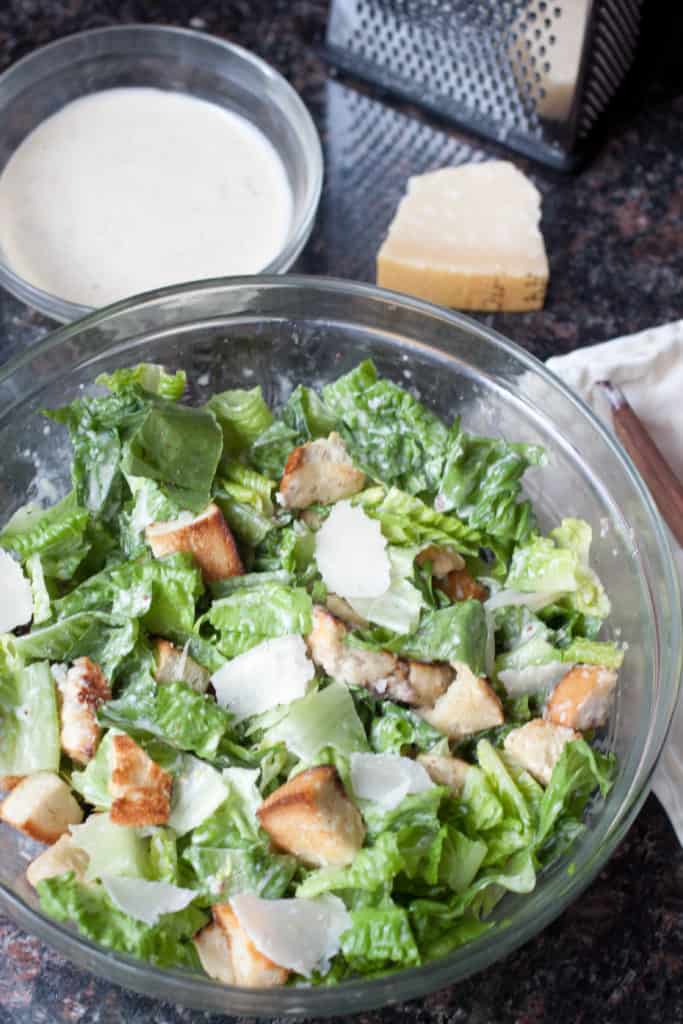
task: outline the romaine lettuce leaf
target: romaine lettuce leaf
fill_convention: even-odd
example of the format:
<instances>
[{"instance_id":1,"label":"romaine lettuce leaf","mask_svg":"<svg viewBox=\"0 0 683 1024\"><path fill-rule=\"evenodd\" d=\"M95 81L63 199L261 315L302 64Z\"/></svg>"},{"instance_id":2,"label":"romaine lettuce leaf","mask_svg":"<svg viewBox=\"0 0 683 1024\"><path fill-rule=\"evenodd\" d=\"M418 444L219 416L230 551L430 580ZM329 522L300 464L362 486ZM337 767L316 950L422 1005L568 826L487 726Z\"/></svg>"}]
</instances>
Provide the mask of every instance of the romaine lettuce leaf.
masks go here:
<instances>
[{"instance_id":1,"label":"romaine lettuce leaf","mask_svg":"<svg viewBox=\"0 0 683 1024\"><path fill-rule=\"evenodd\" d=\"M104 875L145 878L149 869L149 841L141 836L139 830L131 826L119 825L112 822L108 813L97 813L89 816L83 824L70 826L73 843L88 854L89 861L85 876L88 881L100 878Z\"/></svg>"},{"instance_id":2,"label":"romaine lettuce leaf","mask_svg":"<svg viewBox=\"0 0 683 1024\"><path fill-rule=\"evenodd\" d=\"M174 831L166 827L160 826L154 828L149 838L149 853L148 876L151 880L165 882L176 885L180 883L180 875L178 861L177 837Z\"/></svg>"},{"instance_id":3,"label":"romaine lettuce leaf","mask_svg":"<svg viewBox=\"0 0 683 1024\"><path fill-rule=\"evenodd\" d=\"M388 900L382 907L364 907L351 911L352 926L341 937L341 953L354 970L365 973L393 966L407 967L418 965L421 961L407 911Z\"/></svg>"},{"instance_id":4,"label":"romaine lettuce leaf","mask_svg":"<svg viewBox=\"0 0 683 1024\"><path fill-rule=\"evenodd\" d=\"M148 410L144 419L125 446L122 459L122 468L127 475L149 478L157 482L163 491L179 508L199 514L206 508L210 500L213 481L222 452L223 434L213 414L209 411L157 400Z\"/></svg>"},{"instance_id":5,"label":"romaine lettuce leaf","mask_svg":"<svg viewBox=\"0 0 683 1024\"><path fill-rule=\"evenodd\" d=\"M25 661L46 660L53 662L69 662L80 656L88 656L98 663L107 678L113 679L120 664L133 648L138 636L138 625L136 620L126 619L95 611L77 613L52 624L45 625L15 639L17 651Z\"/></svg>"},{"instance_id":6,"label":"romaine lettuce leaf","mask_svg":"<svg viewBox=\"0 0 683 1024\"><path fill-rule=\"evenodd\" d=\"M374 480L398 487L412 494L436 495L442 475L449 433L445 425L409 393L386 379L378 379L374 365L368 359L349 373L323 388L323 400L339 421L339 429L355 462Z\"/></svg>"},{"instance_id":7,"label":"romaine lettuce leaf","mask_svg":"<svg viewBox=\"0 0 683 1024\"><path fill-rule=\"evenodd\" d=\"M447 455L443 475L439 486L438 505L443 512L453 510L473 527L480 529L510 548L515 544L524 542L535 529L535 518L530 501L519 501L522 475L530 465L545 465L546 459L542 448L536 445L511 443L497 438L479 437L465 433L457 419L450 430Z\"/></svg>"},{"instance_id":8,"label":"romaine lettuce leaf","mask_svg":"<svg viewBox=\"0 0 683 1024\"><path fill-rule=\"evenodd\" d=\"M240 539L254 546L258 545L274 526L272 493L275 486L274 482L248 467L236 462L230 462L222 465L214 489L214 499L221 509L230 527Z\"/></svg>"},{"instance_id":9,"label":"romaine lettuce leaf","mask_svg":"<svg viewBox=\"0 0 683 1024\"><path fill-rule=\"evenodd\" d=\"M83 797L85 801L99 810L107 810L111 807L112 799L109 789L109 781L111 774L111 765L112 743L113 738L120 730L110 729L101 738L96 754L82 770L72 772L71 781L72 788Z\"/></svg>"},{"instance_id":10,"label":"romaine lettuce leaf","mask_svg":"<svg viewBox=\"0 0 683 1024\"><path fill-rule=\"evenodd\" d=\"M379 520L383 534L391 544L422 547L431 543L446 545L465 555L477 556L482 545L486 543L486 537L478 530L473 528L455 516L438 511L419 498L394 487L387 489L377 486L366 489L352 499L354 504L360 504L368 515Z\"/></svg>"},{"instance_id":11,"label":"romaine lettuce leaf","mask_svg":"<svg viewBox=\"0 0 683 1024\"><path fill-rule=\"evenodd\" d=\"M326 436L336 427L336 418L325 406L322 400L312 389L302 386L298 386L278 414L275 420L253 440L249 454L250 460L259 471L272 479L279 479L282 475L286 461L293 448L317 438Z\"/></svg>"},{"instance_id":12,"label":"romaine lettuce leaf","mask_svg":"<svg viewBox=\"0 0 683 1024\"><path fill-rule=\"evenodd\" d=\"M12 551L23 561L36 554L40 556L45 577L70 580L90 548L86 534L89 517L88 511L77 504L76 492L72 491L54 506L44 509L29 504L16 511L0 534L0 544L5 548Z\"/></svg>"},{"instance_id":13,"label":"romaine lettuce leaf","mask_svg":"<svg viewBox=\"0 0 683 1024\"><path fill-rule=\"evenodd\" d=\"M72 873L64 876L42 880L37 886L43 912L59 921L73 921L84 936L113 949L151 962L162 967L178 966L199 969L199 962L191 938L208 920L208 915L192 906L182 911L162 917L156 925L150 926L137 921L118 910L100 886L86 886L77 882Z\"/></svg>"},{"instance_id":14,"label":"romaine lettuce leaf","mask_svg":"<svg viewBox=\"0 0 683 1024\"><path fill-rule=\"evenodd\" d=\"M209 765L186 753L181 759L180 768L174 779L172 803L168 824L179 836L183 836L203 823L226 799L229 793L228 785L220 773Z\"/></svg>"},{"instance_id":15,"label":"romaine lettuce leaf","mask_svg":"<svg viewBox=\"0 0 683 1024\"><path fill-rule=\"evenodd\" d=\"M54 612L60 620L85 611L97 611L121 618L140 618L143 624L150 632L171 637L192 631L195 620L195 603L203 590L200 571L190 554L177 553L160 560L149 558L119 563L89 578L64 597L54 602Z\"/></svg>"},{"instance_id":16,"label":"romaine lettuce leaf","mask_svg":"<svg viewBox=\"0 0 683 1024\"><path fill-rule=\"evenodd\" d=\"M250 389L230 389L213 395L207 403L207 408L213 413L223 432L223 455L232 457L246 450L273 421L273 416L263 397L260 385Z\"/></svg>"},{"instance_id":17,"label":"romaine lettuce leaf","mask_svg":"<svg viewBox=\"0 0 683 1024\"><path fill-rule=\"evenodd\" d=\"M444 740L444 736L413 711L390 701L376 701L376 710L371 719L369 740L371 747L376 753L391 753L402 754L405 747L415 748L422 752L430 751Z\"/></svg>"},{"instance_id":18,"label":"romaine lettuce leaf","mask_svg":"<svg viewBox=\"0 0 683 1024\"><path fill-rule=\"evenodd\" d=\"M309 873L296 889L296 896L300 898L314 898L327 892L335 893L343 899L350 909L356 904L359 891L364 894L379 892L386 895L390 892L394 879L404 866L404 861L398 846L396 835L390 832L381 833L373 845L362 849L357 853L352 863L346 867L324 867Z\"/></svg>"},{"instance_id":19,"label":"romaine lettuce leaf","mask_svg":"<svg viewBox=\"0 0 683 1024\"><path fill-rule=\"evenodd\" d=\"M33 612L32 625L39 625L51 618L51 596L48 588L40 555L36 552L26 560L25 569L31 585L33 604Z\"/></svg>"},{"instance_id":20,"label":"romaine lettuce leaf","mask_svg":"<svg viewBox=\"0 0 683 1024\"><path fill-rule=\"evenodd\" d=\"M58 771L60 760L60 733L55 682L46 661L24 666L13 637L8 635L0 638L0 775L22 775L42 771Z\"/></svg>"},{"instance_id":21,"label":"romaine lettuce leaf","mask_svg":"<svg viewBox=\"0 0 683 1024\"><path fill-rule=\"evenodd\" d=\"M366 751L368 747L365 731L355 709L353 700L347 687L334 681L323 690L315 691L291 703L284 717L264 734L267 745L283 742L289 750L307 764L313 764L322 749L330 748L345 756L357 751Z\"/></svg>"},{"instance_id":22,"label":"romaine lettuce leaf","mask_svg":"<svg viewBox=\"0 0 683 1024\"><path fill-rule=\"evenodd\" d=\"M179 370L172 374L159 364L141 363L132 367L116 369L112 374L101 374L96 378L96 383L107 388L113 392L119 393L138 388L155 395L175 401L181 397L185 389L186 383L186 372Z\"/></svg>"},{"instance_id":23,"label":"romaine lettuce leaf","mask_svg":"<svg viewBox=\"0 0 683 1024\"><path fill-rule=\"evenodd\" d=\"M526 544L516 549L512 558L506 584L508 588L521 591L551 592L555 594L563 594L569 606L584 614L603 619L609 614L610 607L608 599L598 577L589 565L589 555L592 533L590 526L582 520L564 519L560 527L552 531L548 537L535 537Z\"/></svg>"},{"instance_id":24,"label":"romaine lettuce leaf","mask_svg":"<svg viewBox=\"0 0 683 1024\"><path fill-rule=\"evenodd\" d=\"M467 600L436 610L429 610L423 613L418 628L413 634L388 641L384 646L388 649L407 657L422 661L465 662L476 675L484 675L486 668L487 630L486 616L481 601Z\"/></svg>"},{"instance_id":25,"label":"romaine lettuce leaf","mask_svg":"<svg viewBox=\"0 0 683 1024\"><path fill-rule=\"evenodd\" d=\"M102 397L78 399L60 409L45 411L48 417L67 426L73 447L72 478L78 504L94 514L109 519L115 518L126 495L125 484L121 471L122 448L124 439L142 423L149 410L149 398L140 390L127 390L121 393L112 393Z\"/></svg>"},{"instance_id":26,"label":"romaine lettuce leaf","mask_svg":"<svg viewBox=\"0 0 683 1024\"><path fill-rule=\"evenodd\" d=\"M353 598L349 602L355 611L370 622L399 634L408 634L417 629L423 604L422 592L414 586L411 580L414 574L414 558L417 552L415 548L402 548L395 546L388 546L387 553L390 563L390 586L380 597L368 598Z\"/></svg>"},{"instance_id":27,"label":"romaine lettuce leaf","mask_svg":"<svg viewBox=\"0 0 683 1024\"><path fill-rule=\"evenodd\" d=\"M202 636L213 639L220 653L226 657L231 658L243 653L265 640L291 634L307 634L312 629L312 601L307 592L301 588L288 587L272 583L236 592L214 602L210 609L198 622L196 627Z\"/></svg>"}]
</instances>

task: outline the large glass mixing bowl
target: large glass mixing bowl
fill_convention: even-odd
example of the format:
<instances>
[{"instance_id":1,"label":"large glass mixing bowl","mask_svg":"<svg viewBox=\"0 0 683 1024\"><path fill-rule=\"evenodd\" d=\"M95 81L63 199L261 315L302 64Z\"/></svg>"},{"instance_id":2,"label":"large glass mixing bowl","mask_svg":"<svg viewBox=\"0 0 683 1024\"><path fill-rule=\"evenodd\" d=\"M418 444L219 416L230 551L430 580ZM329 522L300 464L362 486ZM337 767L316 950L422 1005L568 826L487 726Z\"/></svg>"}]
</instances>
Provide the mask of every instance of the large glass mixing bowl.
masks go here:
<instances>
[{"instance_id":1,"label":"large glass mixing bowl","mask_svg":"<svg viewBox=\"0 0 683 1024\"><path fill-rule=\"evenodd\" d=\"M639 476L619 445L563 383L522 350L469 318L368 286L319 278L257 277L214 281L156 292L121 303L57 331L0 373L0 516L3 521L29 497L57 498L68 488L68 446L60 431L37 415L41 408L60 405L91 389L98 373L146 359L188 371L191 401L203 401L211 392L229 387L261 385L270 402L281 402L299 381L319 386L370 355L382 373L415 391L429 407L448 420L461 413L467 429L545 445L550 465L529 474L529 489L546 523L568 514L587 518L594 530L595 565L614 604L606 633L628 644L617 700L604 743L619 756L619 776L607 800L592 806L588 829L567 857L545 872L532 895L507 897L495 910L501 926L445 958L397 974L325 988L258 990L226 988L184 971L163 971L102 948L43 916L23 873L35 849L31 841L0 825L0 906L25 927L85 968L138 991L198 1008L252 1016L345 1014L417 996L454 982L495 962L542 929L585 889L626 832L646 796L675 704L681 664L681 613L670 548L662 522Z\"/></svg>"}]
</instances>

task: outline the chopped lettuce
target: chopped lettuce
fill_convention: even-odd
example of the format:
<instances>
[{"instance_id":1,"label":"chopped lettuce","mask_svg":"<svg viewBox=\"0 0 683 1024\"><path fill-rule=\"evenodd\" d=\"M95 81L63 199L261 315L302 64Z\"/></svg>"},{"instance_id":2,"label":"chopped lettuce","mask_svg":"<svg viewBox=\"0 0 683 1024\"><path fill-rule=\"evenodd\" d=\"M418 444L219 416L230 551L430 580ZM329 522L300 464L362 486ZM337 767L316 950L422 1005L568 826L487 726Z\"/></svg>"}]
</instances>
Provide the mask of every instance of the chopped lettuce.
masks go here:
<instances>
[{"instance_id":1,"label":"chopped lettuce","mask_svg":"<svg viewBox=\"0 0 683 1024\"><path fill-rule=\"evenodd\" d=\"M457 419L450 430L446 460L439 488L438 505L441 511L454 511L471 526L482 530L507 546L525 542L535 528L535 519L531 504L528 500L520 501L521 479L528 466L545 464L546 459L542 448L536 445L510 443L502 439L481 437L466 434Z\"/></svg>"},{"instance_id":2,"label":"chopped lettuce","mask_svg":"<svg viewBox=\"0 0 683 1024\"><path fill-rule=\"evenodd\" d=\"M119 563L89 578L68 594L54 602L54 611L59 620L86 611L97 611L121 618L140 618L143 624L150 632L170 637L192 631L195 620L195 603L203 590L201 574L191 554L177 553L160 560L150 558Z\"/></svg>"},{"instance_id":3,"label":"chopped lettuce","mask_svg":"<svg viewBox=\"0 0 683 1024\"><path fill-rule=\"evenodd\" d=\"M80 656L89 656L100 665L106 677L111 679L127 655L132 651L138 636L138 626L136 621L98 612L80 612L54 623L49 623L15 639L15 645L18 652L25 661L46 660L53 662L68 662Z\"/></svg>"},{"instance_id":4,"label":"chopped lettuce","mask_svg":"<svg viewBox=\"0 0 683 1024\"><path fill-rule=\"evenodd\" d=\"M152 479L158 483L164 493L180 508L198 514L205 510L210 501L212 485L223 447L223 433L212 412L169 403L156 402L149 408L145 417L126 445L121 464L126 474Z\"/></svg>"},{"instance_id":5,"label":"chopped lettuce","mask_svg":"<svg viewBox=\"0 0 683 1024\"><path fill-rule=\"evenodd\" d=\"M292 753L306 763L312 764L323 749L330 748L345 756L368 749L365 731L355 709L353 700L346 686L334 682L322 690L315 691L302 698L292 702L279 722L267 731L266 738L268 744L283 742Z\"/></svg>"},{"instance_id":6,"label":"chopped lettuce","mask_svg":"<svg viewBox=\"0 0 683 1024\"><path fill-rule=\"evenodd\" d=\"M257 386L251 389L232 389L213 395L207 403L207 408L212 412L223 432L223 455L235 456L248 449L260 434L269 427L273 420L272 414L262 395L261 387Z\"/></svg>"},{"instance_id":7,"label":"chopped lettuce","mask_svg":"<svg viewBox=\"0 0 683 1024\"><path fill-rule=\"evenodd\" d=\"M203 823L225 800L229 792L227 783L218 771L192 755L186 754L182 758L179 772L174 779L171 813L167 824L181 837Z\"/></svg>"},{"instance_id":8,"label":"chopped lettuce","mask_svg":"<svg viewBox=\"0 0 683 1024\"><path fill-rule=\"evenodd\" d=\"M133 367L116 369L112 374L102 374L97 378L96 382L114 392L118 393L137 388L155 395L175 401L182 397L186 384L186 372L179 370L172 374L159 364L141 363Z\"/></svg>"},{"instance_id":9,"label":"chopped lettuce","mask_svg":"<svg viewBox=\"0 0 683 1024\"><path fill-rule=\"evenodd\" d=\"M69 875L43 880L37 885L42 911L57 920L74 922L85 937L116 950L151 962L162 967L198 968L199 962L191 939L209 919L207 914L192 906L182 911L162 916L158 923L151 926L135 920L117 908L101 887L85 886Z\"/></svg>"},{"instance_id":10,"label":"chopped lettuce","mask_svg":"<svg viewBox=\"0 0 683 1024\"><path fill-rule=\"evenodd\" d=\"M123 876L135 878L144 878L148 871L148 840L142 837L138 829L129 826L114 824L107 813L91 814L82 825L71 825L71 835L74 843L88 855L89 861L85 876L88 881L107 876Z\"/></svg>"},{"instance_id":11,"label":"chopped lettuce","mask_svg":"<svg viewBox=\"0 0 683 1024\"><path fill-rule=\"evenodd\" d=\"M598 577L588 564L592 533L590 526L582 520L564 519L560 527L552 531L548 537L535 537L514 552L505 586L518 591L550 592L563 595L571 607L586 615L604 618L609 614L610 607L608 599Z\"/></svg>"},{"instance_id":12,"label":"chopped lettuce","mask_svg":"<svg viewBox=\"0 0 683 1024\"><path fill-rule=\"evenodd\" d=\"M243 653L265 640L291 634L307 634L312 629L312 604L310 596L304 589L284 586L276 583L270 583L240 591L214 602L210 610L197 622L197 628L204 637L213 639L220 653L226 657L231 658Z\"/></svg>"},{"instance_id":13,"label":"chopped lettuce","mask_svg":"<svg viewBox=\"0 0 683 1024\"><path fill-rule=\"evenodd\" d=\"M390 562L390 584L388 589L378 597L370 598L353 598L349 602L357 613L370 622L399 634L408 634L416 630L420 619L420 613L424 603L421 592L411 581L414 573L414 565L415 549L389 546L386 551Z\"/></svg>"},{"instance_id":14,"label":"chopped lettuce","mask_svg":"<svg viewBox=\"0 0 683 1024\"><path fill-rule=\"evenodd\" d=\"M378 379L376 369L368 359L349 373L323 388L323 397L326 404L339 421L339 429L355 462L373 479L414 494L435 495L441 479L449 433L443 422L405 390L385 379Z\"/></svg>"},{"instance_id":15,"label":"chopped lettuce","mask_svg":"<svg viewBox=\"0 0 683 1024\"><path fill-rule=\"evenodd\" d=\"M360 503L367 514L379 520L384 535L391 544L421 546L433 543L446 545L465 555L477 556L485 538L480 532L453 515L438 511L418 497L406 493L395 487L387 488L378 486L366 489L354 498L354 503Z\"/></svg>"},{"instance_id":16,"label":"chopped lettuce","mask_svg":"<svg viewBox=\"0 0 683 1024\"><path fill-rule=\"evenodd\" d=\"M58 771L60 759L60 740L56 688L48 663L42 661L25 667L12 636L2 636L0 640L0 775L26 775L43 770Z\"/></svg>"},{"instance_id":17,"label":"chopped lettuce","mask_svg":"<svg viewBox=\"0 0 683 1024\"><path fill-rule=\"evenodd\" d=\"M302 386L298 386L285 404L276 418L253 440L249 452L250 461L260 472L273 479L279 479L282 475L286 461L293 448L317 438L326 436L336 427L336 418L312 389Z\"/></svg>"},{"instance_id":18,"label":"chopped lettuce","mask_svg":"<svg viewBox=\"0 0 683 1024\"><path fill-rule=\"evenodd\" d=\"M54 506L44 509L29 504L16 511L0 534L0 543L4 548L13 551L23 562L33 555L40 555L44 576L69 581L90 549L86 534L89 518L88 510L78 505L76 492L72 491Z\"/></svg>"}]
</instances>

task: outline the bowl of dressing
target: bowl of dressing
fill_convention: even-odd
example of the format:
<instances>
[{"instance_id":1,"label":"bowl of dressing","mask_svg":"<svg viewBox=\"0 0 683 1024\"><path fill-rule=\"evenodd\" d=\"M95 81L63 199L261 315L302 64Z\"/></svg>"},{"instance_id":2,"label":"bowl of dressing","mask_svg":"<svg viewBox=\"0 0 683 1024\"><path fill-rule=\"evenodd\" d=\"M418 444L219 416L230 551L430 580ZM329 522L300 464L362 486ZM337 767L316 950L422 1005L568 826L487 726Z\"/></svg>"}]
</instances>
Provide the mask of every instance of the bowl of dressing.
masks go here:
<instances>
[{"instance_id":1,"label":"bowl of dressing","mask_svg":"<svg viewBox=\"0 0 683 1024\"><path fill-rule=\"evenodd\" d=\"M320 196L323 173L322 151L314 124L303 102L280 74L246 50L204 33L165 27L136 25L87 31L61 39L30 54L0 75L0 286L56 321L70 321L141 291L191 281L242 274L287 272L310 236Z\"/></svg>"}]
</instances>

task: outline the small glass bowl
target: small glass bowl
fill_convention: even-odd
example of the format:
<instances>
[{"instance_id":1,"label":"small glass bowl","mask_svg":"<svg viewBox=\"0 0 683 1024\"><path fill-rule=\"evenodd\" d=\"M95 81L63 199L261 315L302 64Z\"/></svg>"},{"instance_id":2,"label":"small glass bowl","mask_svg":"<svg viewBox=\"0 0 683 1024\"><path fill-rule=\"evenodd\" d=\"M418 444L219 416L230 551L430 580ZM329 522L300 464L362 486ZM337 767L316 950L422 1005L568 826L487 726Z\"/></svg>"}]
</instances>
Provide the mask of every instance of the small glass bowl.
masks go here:
<instances>
[{"instance_id":1,"label":"small glass bowl","mask_svg":"<svg viewBox=\"0 0 683 1024\"><path fill-rule=\"evenodd\" d=\"M382 374L418 394L428 407L448 421L461 414L466 430L544 445L549 465L529 472L526 486L545 528L567 515L585 518L593 528L591 559L613 603L604 636L629 644L604 744L617 755L619 771L610 794L590 807L586 830L562 858L540 874L536 890L526 895L508 894L492 913L498 927L442 958L398 973L326 987L259 989L225 987L186 971L161 969L101 947L41 913L36 895L25 878L25 868L41 847L0 822L0 909L87 970L148 995L200 1009L253 1017L319 1017L353 1013L415 997L455 983L501 959L537 933L580 896L624 836L647 795L676 702L681 671L681 609L672 554L663 524L647 489L621 446L581 401L538 361L497 333L467 317L406 296L347 281L291 275L214 280L151 292L120 303L57 331L0 371L0 524L28 500L56 500L70 488L70 451L66 431L45 422L38 412L94 392L97 374L145 360L188 371L189 400L198 405L223 388L261 386L270 404L284 402L298 382L319 388L370 356Z\"/></svg>"},{"instance_id":2,"label":"small glass bowl","mask_svg":"<svg viewBox=\"0 0 683 1024\"><path fill-rule=\"evenodd\" d=\"M323 159L319 138L311 117L298 95L280 74L253 54L226 41L195 31L158 26L135 25L91 30L63 38L31 53L0 76L0 172L24 138L40 123L70 102L89 93L116 87L143 86L182 92L209 101L242 115L259 129L273 145L284 165L293 196L293 213L287 243L262 273L284 274L297 258L309 237L320 198L323 176ZM19 299L56 321L70 322L92 312L92 308L49 294L15 273L0 248L0 284Z\"/></svg>"}]
</instances>

